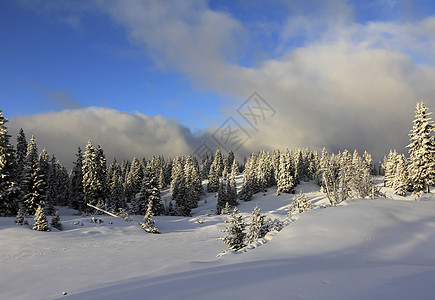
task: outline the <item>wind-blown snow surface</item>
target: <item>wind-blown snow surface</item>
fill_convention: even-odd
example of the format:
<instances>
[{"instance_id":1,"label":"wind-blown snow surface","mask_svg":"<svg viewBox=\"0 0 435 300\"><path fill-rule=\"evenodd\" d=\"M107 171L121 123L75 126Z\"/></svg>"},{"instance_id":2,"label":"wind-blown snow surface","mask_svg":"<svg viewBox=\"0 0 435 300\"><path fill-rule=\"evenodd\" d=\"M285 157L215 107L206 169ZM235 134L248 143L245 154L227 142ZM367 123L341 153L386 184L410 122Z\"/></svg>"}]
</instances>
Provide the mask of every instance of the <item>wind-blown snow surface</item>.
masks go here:
<instances>
[{"instance_id":1,"label":"wind-blown snow surface","mask_svg":"<svg viewBox=\"0 0 435 300\"><path fill-rule=\"evenodd\" d=\"M13 218L0 218L0 299L48 299L59 298L82 299L344 299L433 299L435 294L435 203L431 198L418 201L408 201L388 199L366 199L350 200L339 206L312 210L299 215L279 233L272 233L249 249L238 253L228 253L216 259L217 254L225 250L225 244L216 239L224 234L226 216L206 215L216 206L216 197L208 194L207 203L201 202L193 218L173 217L155 217L161 235L146 234L136 223L102 216L103 225L89 223L90 217L73 216L71 211L63 209L61 219L65 228L63 232L37 232L13 224ZM275 189L270 189L266 195L256 194L251 202L241 204L239 208L247 218L256 204L270 217L285 220L287 211L286 207L291 201L292 195L274 196ZM304 183L300 187L315 205L326 204L327 200L314 184ZM78 221L84 225L73 225Z\"/></svg>"}]
</instances>

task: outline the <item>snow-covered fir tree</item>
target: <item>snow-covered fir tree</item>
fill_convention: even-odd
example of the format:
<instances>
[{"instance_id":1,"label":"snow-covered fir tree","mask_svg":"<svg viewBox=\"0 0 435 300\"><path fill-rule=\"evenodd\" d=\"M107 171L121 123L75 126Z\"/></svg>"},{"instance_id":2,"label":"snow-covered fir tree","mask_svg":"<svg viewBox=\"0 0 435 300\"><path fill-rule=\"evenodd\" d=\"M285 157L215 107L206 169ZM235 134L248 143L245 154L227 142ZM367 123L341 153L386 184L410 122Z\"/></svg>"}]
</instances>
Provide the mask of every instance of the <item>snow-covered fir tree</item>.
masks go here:
<instances>
[{"instance_id":1,"label":"snow-covered fir tree","mask_svg":"<svg viewBox=\"0 0 435 300\"><path fill-rule=\"evenodd\" d=\"M237 189L235 176L231 176L231 177L227 183L227 200L232 207L236 206L238 205L237 198L238 197L237 193Z\"/></svg>"},{"instance_id":2,"label":"snow-covered fir tree","mask_svg":"<svg viewBox=\"0 0 435 300\"><path fill-rule=\"evenodd\" d=\"M294 179L292 175L292 169L290 152L287 149L287 151L283 153L280 157L279 169L278 173L277 182L277 190L276 194L279 195L282 193L291 193L294 191L295 183Z\"/></svg>"},{"instance_id":3,"label":"snow-covered fir tree","mask_svg":"<svg viewBox=\"0 0 435 300\"><path fill-rule=\"evenodd\" d=\"M184 170L184 161L181 157L177 156L174 160L172 165L171 186L172 198L173 200L178 199L184 198L185 187Z\"/></svg>"},{"instance_id":4,"label":"snow-covered fir tree","mask_svg":"<svg viewBox=\"0 0 435 300\"><path fill-rule=\"evenodd\" d=\"M416 105L415 118L413 122L413 127L409 135L411 143L408 145L410 157L409 172L410 181L415 191L423 191L429 194L431 185L435 184L435 142L433 134L434 130L434 123L430 115L432 114L422 101Z\"/></svg>"},{"instance_id":5,"label":"snow-covered fir tree","mask_svg":"<svg viewBox=\"0 0 435 300\"><path fill-rule=\"evenodd\" d=\"M210 167L211 163L208 161L210 160L208 155L206 152L202 157L200 167L200 175L201 179L207 179L210 171Z\"/></svg>"},{"instance_id":6,"label":"snow-covered fir tree","mask_svg":"<svg viewBox=\"0 0 435 300\"><path fill-rule=\"evenodd\" d=\"M406 196L406 192L409 186L408 169L408 162L405 156L402 154L397 157L397 161L395 171L395 175L392 186L393 189L395 194L402 196Z\"/></svg>"},{"instance_id":7,"label":"snow-covered fir tree","mask_svg":"<svg viewBox=\"0 0 435 300\"><path fill-rule=\"evenodd\" d=\"M140 193L138 207L138 214L146 214L149 206L149 202L153 202L151 204L152 211L152 215L160 215L163 211L163 206L161 201L161 197L160 193L159 184L152 167L149 164L144 171L144 176Z\"/></svg>"},{"instance_id":8,"label":"snow-covered fir tree","mask_svg":"<svg viewBox=\"0 0 435 300\"><path fill-rule=\"evenodd\" d=\"M258 154L256 162L256 182L258 186L258 190L255 190L255 192L260 191L265 192L267 188L271 186L274 182L272 165L270 155L263 150L258 153Z\"/></svg>"},{"instance_id":9,"label":"snow-covered fir tree","mask_svg":"<svg viewBox=\"0 0 435 300\"><path fill-rule=\"evenodd\" d=\"M23 181L24 193L24 204L27 210L27 215L34 215L38 206L45 200L45 196L46 188L44 184L44 175L41 171L39 167L39 162L38 158L36 142L33 135L28 145L26 157L26 168L24 177Z\"/></svg>"},{"instance_id":10,"label":"snow-covered fir tree","mask_svg":"<svg viewBox=\"0 0 435 300\"><path fill-rule=\"evenodd\" d=\"M77 157L70 174L69 197L69 206L74 209L81 211L85 210L84 209L84 203L83 180L83 155L81 150L79 146L76 156Z\"/></svg>"},{"instance_id":11,"label":"snow-covered fir tree","mask_svg":"<svg viewBox=\"0 0 435 300\"><path fill-rule=\"evenodd\" d=\"M228 162L228 158L224 156L223 159L223 165L224 167L222 172L222 176L224 180L227 180L229 175L230 169L229 169L230 167Z\"/></svg>"},{"instance_id":12,"label":"snow-covered fir tree","mask_svg":"<svg viewBox=\"0 0 435 300\"><path fill-rule=\"evenodd\" d=\"M48 162L48 153L45 159L41 158L46 155L43 155L45 148L40 155L40 165L44 160L44 164L47 164L48 168L46 172L46 188L45 211L48 216L53 216L55 212L54 205L62 205L57 201L60 200L58 195L59 191L58 185L59 183L58 179L60 174L58 174L59 170L56 164L56 159L53 154L52 157Z\"/></svg>"},{"instance_id":13,"label":"snow-covered fir tree","mask_svg":"<svg viewBox=\"0 0 435 300\"><path fill-rule=\"evenodd\" d=\"M63 226L61 222L60 221L60 217L58 211L55 211L54 216L52 218L50 222L50 226L57 229L61 231L63 230Z\"/></svg>"},{"instance_id":14,"label":"snow-covered fir tree","mask_svg":"<svg viewBox=\"0 0 435 300\"><path fill-rule=\"evenodd\" d=\"M218 192L219 186L219 178L218 171L216 166L217 165L213 163L210 168L209 181L207 185L207 192L209 193Z\"/></svg>"},{"instance_id":15,"label":"snow-covered fir tree","mask_svg":"<svg viewBox=\"0 0 435 300\"><path fill-rule=\"evenodd\" d=\"M122 183L123 182L122 178L122 170L115 158L112 163L109 165L107 173L108 180L107 183L109 191L107 207L114 211L118 211L121 209L125 209L126 205L123 186Z\"/></svg>"},{"instance_id":16,"label":"snow-covered fir tree","mask_svg":"<svg viewBox=\"0 0 435 300\"><path fill-rule=\"evenodd\" d=\"M137 193L139 193L143 178L143 173L140 162L139 161L136 157L134 157L131 164L128 174L126 175L125 186L125 194L127 202L132 202L135 198Z\"/></svg>"},{"instance_id":17,"label":"snow-covered fir tree","mask_svg":"<svg viewBox=\"0 0 435 300\"><path fill-rule=\"evenodd\" d=\"M221 215L229 215L231 212L231 207L229 203L227 202L226 201L225 205L220 212Z\"/></svg>"},{"instance_id":18,"label":"snow-covered fir tree","mask_svg":"<svg viewBox=\"0 0 435 300\"><path fill-rule=\"evenodd\" d=\"M16 142L17 140L16 153L16 158L18 174L17 177L18 183L22 186L23 179L26 166L27 143L26 137L24 132L22 128L21 128L17 137Z\"/></svg>"},{"instance_id":19,"label":"snow-covered fir tree","mask_svg":"<svg viewBox=\"0 0 435 300\"><path fill-rule=\"evenodd\" d=\"M358 173L360 166L359 157L357 151L355 150L353 158L346 148L340 156L339 169L339 198L338 202L344 201L352 197L352 193L351 195L353 184L354 179L359 179ZM356 162L353 166L353 160L356 159ZM354 186L358 186L359 182L358 183Z\"/></svg>"},{"instance_id":20,"label":"snow-covered fir tree","mask_svg":"<svg viewBox=\"0 0 435 300\"><path fill-rule=\"evenodd\" d=\"M28 225L28 222L26 218L25 219L26 215L25 211L26 211L22 206L18 211L18 213L14 221L15 223L16 224L21 226L26 225Z\"/></svg>"},{"instance_id":21,"label":"snow-covered fir tree","mask_svg":"<svg viewBox=\"0 0 435 300\"><path fill-rule=\"evenodd\" d=\"M244 173L242 187L239 195L239 199L242 201L250 201L252 198L253 194L254 194L259 191L258 186L256 180L256 164L257 158L256 156L253 152L250 157L248 159L245 164L245 168Z\"/></svg>"},{"instance_id":22,"label":"snow-covered fir tree","mask_svg":"<svg viewBox=\"0 0 435 300\"><path fill-rule=\"evenodd\" d=\"M390 150L388 157L385 163L385 171L384 182L384 186L389 187L393 187L395 176L396 178L396 172L399 156L396 150Z\"/></svg>"},{"instance_id":23,"label":"snow-covered fir tree","mask_svg":"<svg viewBox=\"0 0 435 300\"><path fill-rule=\"evenodd\" d=\"M84 200L84 204L90 204L97 207L101 208L105 208L107 194L105 173L106 169L104 155L101 148L98 146L96 151L93 146L92 141L88 141L84 155L83 162L82 170L83 174L83 184ZM93 211L93 208L84 206L85 211Z\"/></svg>"},{"instance_id":24,"label":"snow-covered fir tree","mask_svg":"<svg viewBox=\"0 0 435 300\"><path fill-rule=\"evenodd\" d=\"M267 233L264 226L265 224L265 215L260 213L260 209L257 204L251 215L250 222L248 229L248 231L246 236L246 240L248 244L253 242L259 239L264 237Z\"/></svg>"},{"instance_id":25,"label":"snow-covered fir tree","mask_svg":"<svg viewBox=\"0 0 435 300\"><path fill-rule=\"evenodd\" d=\"M153 201L149 201L147 207L146 213L145 213L143 222L140 223L141 228L145 230L145 231L149 233L158 234L160 233L158 229L155 225L155 221L152 219L153 215Z\"/></svg>"},{"instance_id":26,"label":"snow-covered fir tree","mask_svg":"<svg viewBox=\"0 0 435 300\"><path fill-rule=\"evenodd\" d=\"M0 109L0 216L13 216L17 214L19 202L21 201L21 189L18 181L20 178L14 148L9 142L10 136L5 125L9 121L3 117L2 111Z\"/></svg>"},{"instance_id":27,"label":"snow-covered fir tree","mask_svg":"<svg viewBox=\"0 0 435 300\"><path fill-rule=\"evenodd\" d=\"M311 202L308 199L305 194L301 192L293 198L293 202L292 203L289 207L289 212L288 214L290 215L294 213L302 213L313 208L313 206Z\"/></svg>"},{"instance_id":28,"label":"snow-covered fir tree","mask_svg":"<svg viewBox=\"0 0 435 300\"><path fill-rule=\"evenodd\" d=\"M39 204L37 207L34 220L35 220L35 222L33 226L33 230L42 231L49 231L48 223L47 220L43 206Z\"/></svg>"},{"instance_id":29,"label":"snow-covered fir tree","mask_svg":"<svg viewBox=\"0 0 435 300\"><path fill-rule=\"evenodd\" d=\"M217 149L215 154L213 163L212 163L215 167L216 172L217 172L218 177L221 177L224 169L224 164L222 154L220 150L218 149Z\"/></svg>"},{"instance_id":30,"label":"snow-covered fir tree","mask_svg":"<svg viewBox=\"0 0 435 300\"><path fill-rule=\"evenodd\" d=\"M195 166L194 159L190 154L186 159L183 172L184 172L185 186L185 194L186 202L191 209L198 207L198 201L200 200L200 196L204 193L201 181L199 175L198 168Z\"/></svg>"},{"instance_id":31,"label":"snow-covered fir tree","mask_svg":"<svg viewBox=\"0 0 435 300\"><path fill-rule=\"evenodd\" d=\"M234 209L230 216L230 220L228 226L224 231L228 234L222 238L223 242L228 246L229 250L238 250L246 246L245 240L246 234L244 231L246 226L245 222L243 220L242 216L239 212L237 208Z\"/></svg>"},{"instance_id":32,"label":"snow-covered fir tree","mask_svg":"<svg viewBox=\"0 0 435 300\"><path fill-rule=\"evenodd\" d=\"M96 153L97 170L96 174L98 183L97 195L98 193L98 201L99 205L103 205L104 208L105 206L107 201L108 195L108 190L106 177L107 165L105 155L103 150L101 146L97 144Z\"/></svg>"},{"instance_id":33,"label":"snow-covered fir tree","mask_svg":"<svg viewBox=\"0 0 435 300\"><path fill-rule=\"evenodd\" d=\"M222 210L228 202L228 197L227 192L225 186L225 184L223 180L221 180L219 186L217 203L216 208L216 212L217 214L221 214Z\"/></svg>"}]
</instances>

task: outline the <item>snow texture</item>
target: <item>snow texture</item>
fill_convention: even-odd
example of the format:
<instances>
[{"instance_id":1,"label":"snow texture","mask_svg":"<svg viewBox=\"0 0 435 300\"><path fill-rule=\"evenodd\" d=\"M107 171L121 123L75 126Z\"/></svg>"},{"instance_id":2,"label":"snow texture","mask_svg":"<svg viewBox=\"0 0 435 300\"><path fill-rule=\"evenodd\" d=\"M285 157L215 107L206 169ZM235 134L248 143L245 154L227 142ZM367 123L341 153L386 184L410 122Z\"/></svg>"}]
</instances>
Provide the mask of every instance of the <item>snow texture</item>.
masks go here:
<instances>
[{"instance_id":1,"label":"snow texture","mask_svg":"<svg viewBox=\"0 0 435 300\"><path fill-rule=\"evenodd\" d=\"M76 211L62 207L56 207L61 215L64 231L38 232L14 224L14 218L0 218L0 299L238 299L433 299L435 288L433 281L435 277L435 198L433 194L425 194L416 200L411 194L404 197L394 195L392 187L381 189L388 198L346 200L338 206L323 208L330 202L315 184L302 182L298 187L315 207L288 220L287 214L292 195L275 196L276 188L269 188L267 192L253 195L253 201L241 203L238 208L246 222L257 203L263 214L289 223L279 232L273 231L243 251L231 251L216 259L216 254L228 248L218 238L223 236L222 230L226 228L229 215L213 215L217 200L212 193L203 198L192 212L193 217L155 216L161 235L146 234L135 222L127 222L120 218L99 216L104 222L100 224L90 222L91 216L76 216ZM171 196L162 192L163 200ZM237 176L239 190L242 178ZM33 226L33 217L26 220ZM132 216L138 221L142 216Z\"/></svg>"}]
</instances>

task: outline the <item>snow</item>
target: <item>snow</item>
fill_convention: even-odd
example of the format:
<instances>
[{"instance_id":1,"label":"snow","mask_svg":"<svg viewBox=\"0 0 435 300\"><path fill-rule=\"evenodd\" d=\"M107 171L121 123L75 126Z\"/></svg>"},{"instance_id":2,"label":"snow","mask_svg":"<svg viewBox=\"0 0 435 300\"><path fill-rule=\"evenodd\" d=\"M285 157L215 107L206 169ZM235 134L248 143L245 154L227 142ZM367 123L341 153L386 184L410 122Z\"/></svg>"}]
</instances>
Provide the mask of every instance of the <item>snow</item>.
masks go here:
<instances>
[{"instance_id":1,"label":"snow","mask_svg":"<svg viewBox=\"0 0 435 300\"><path fill-rule=\"evenodd\" d=\"M212 214L217 198L214 194L207 194L207 204L202 200L197 208L192 211L194 217L177 217L159 216L153 217L161 234L146 234L136 223L106 216L97 216L105 222L101 224L90 223L91 216L76 216L74 210L59 207L64 231L39 232L14 224L14 218L0 218L0 299L263 299L279 298L288 299L432 299L435 292L435 200L432 194L416 201L414 196L401 197L392 195L390 189L382 189L388 198L347 200L337 207L320 208L330 203L313 183L303 183L295 189L303 191L316 208L292 217L292 221L282 231L269 233L264 239L236 252L228 252L217 259L216 255L226 250L225 244L218 239L227 225L228 216ZM285 221L292 195L275 196L276 188L270 188L267 192L254 195L251 202L241 203L238 208L247 220L256 205L269 217ZM33 218L28 218L30 226L34 223ZM144 216L134 216L140 222ZM241 175L237 180L240 187Z\"/></svg>"}]
</instances>

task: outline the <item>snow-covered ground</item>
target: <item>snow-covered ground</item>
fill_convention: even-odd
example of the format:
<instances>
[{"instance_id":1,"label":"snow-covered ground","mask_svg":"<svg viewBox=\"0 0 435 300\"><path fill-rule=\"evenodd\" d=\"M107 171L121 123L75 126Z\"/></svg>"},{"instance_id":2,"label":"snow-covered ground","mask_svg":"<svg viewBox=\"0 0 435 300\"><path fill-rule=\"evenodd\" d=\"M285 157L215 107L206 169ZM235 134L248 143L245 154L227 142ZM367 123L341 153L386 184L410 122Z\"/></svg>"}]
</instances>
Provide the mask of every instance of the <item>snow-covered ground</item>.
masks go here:
<instances>
[{"instance_id":1,"label":"snow-covered ground","mask_svg":"<svg viewBox=\"0 0 435 300\"><path fill-rule=\"evenodd\" d=\"M433 194L414 202L414 196L403 197L391 196L391 191L383 189L388 198L349 200L337 207L319 208L293 217L294 221L278 233L271 233L262 241L237 253L228 253L217 258L216 255L226 249L225 243L217 239L222 236L228 216L216 216L212 212L216 205L216 198L209 193L206 204L202 200L193 217L155 217L161 235L147 234L135 223L102 215L103 225L89 222L91 217L74 216L72 210L60 208L64 231L38 232L14 225L13 218L0 218L0 299L51 299L60 298L85 299L354 299L435 299L435 203ZM248 218L256 203L268 217L284 220L293 195L276 196L273 187L265 194L255 194L252 202L240 203L239 210ZM329 202L313 183L302 183L299 187L318 208ZM135 216L136 220L141 221L141 216Z\"/></svg>"}]
</instances>

